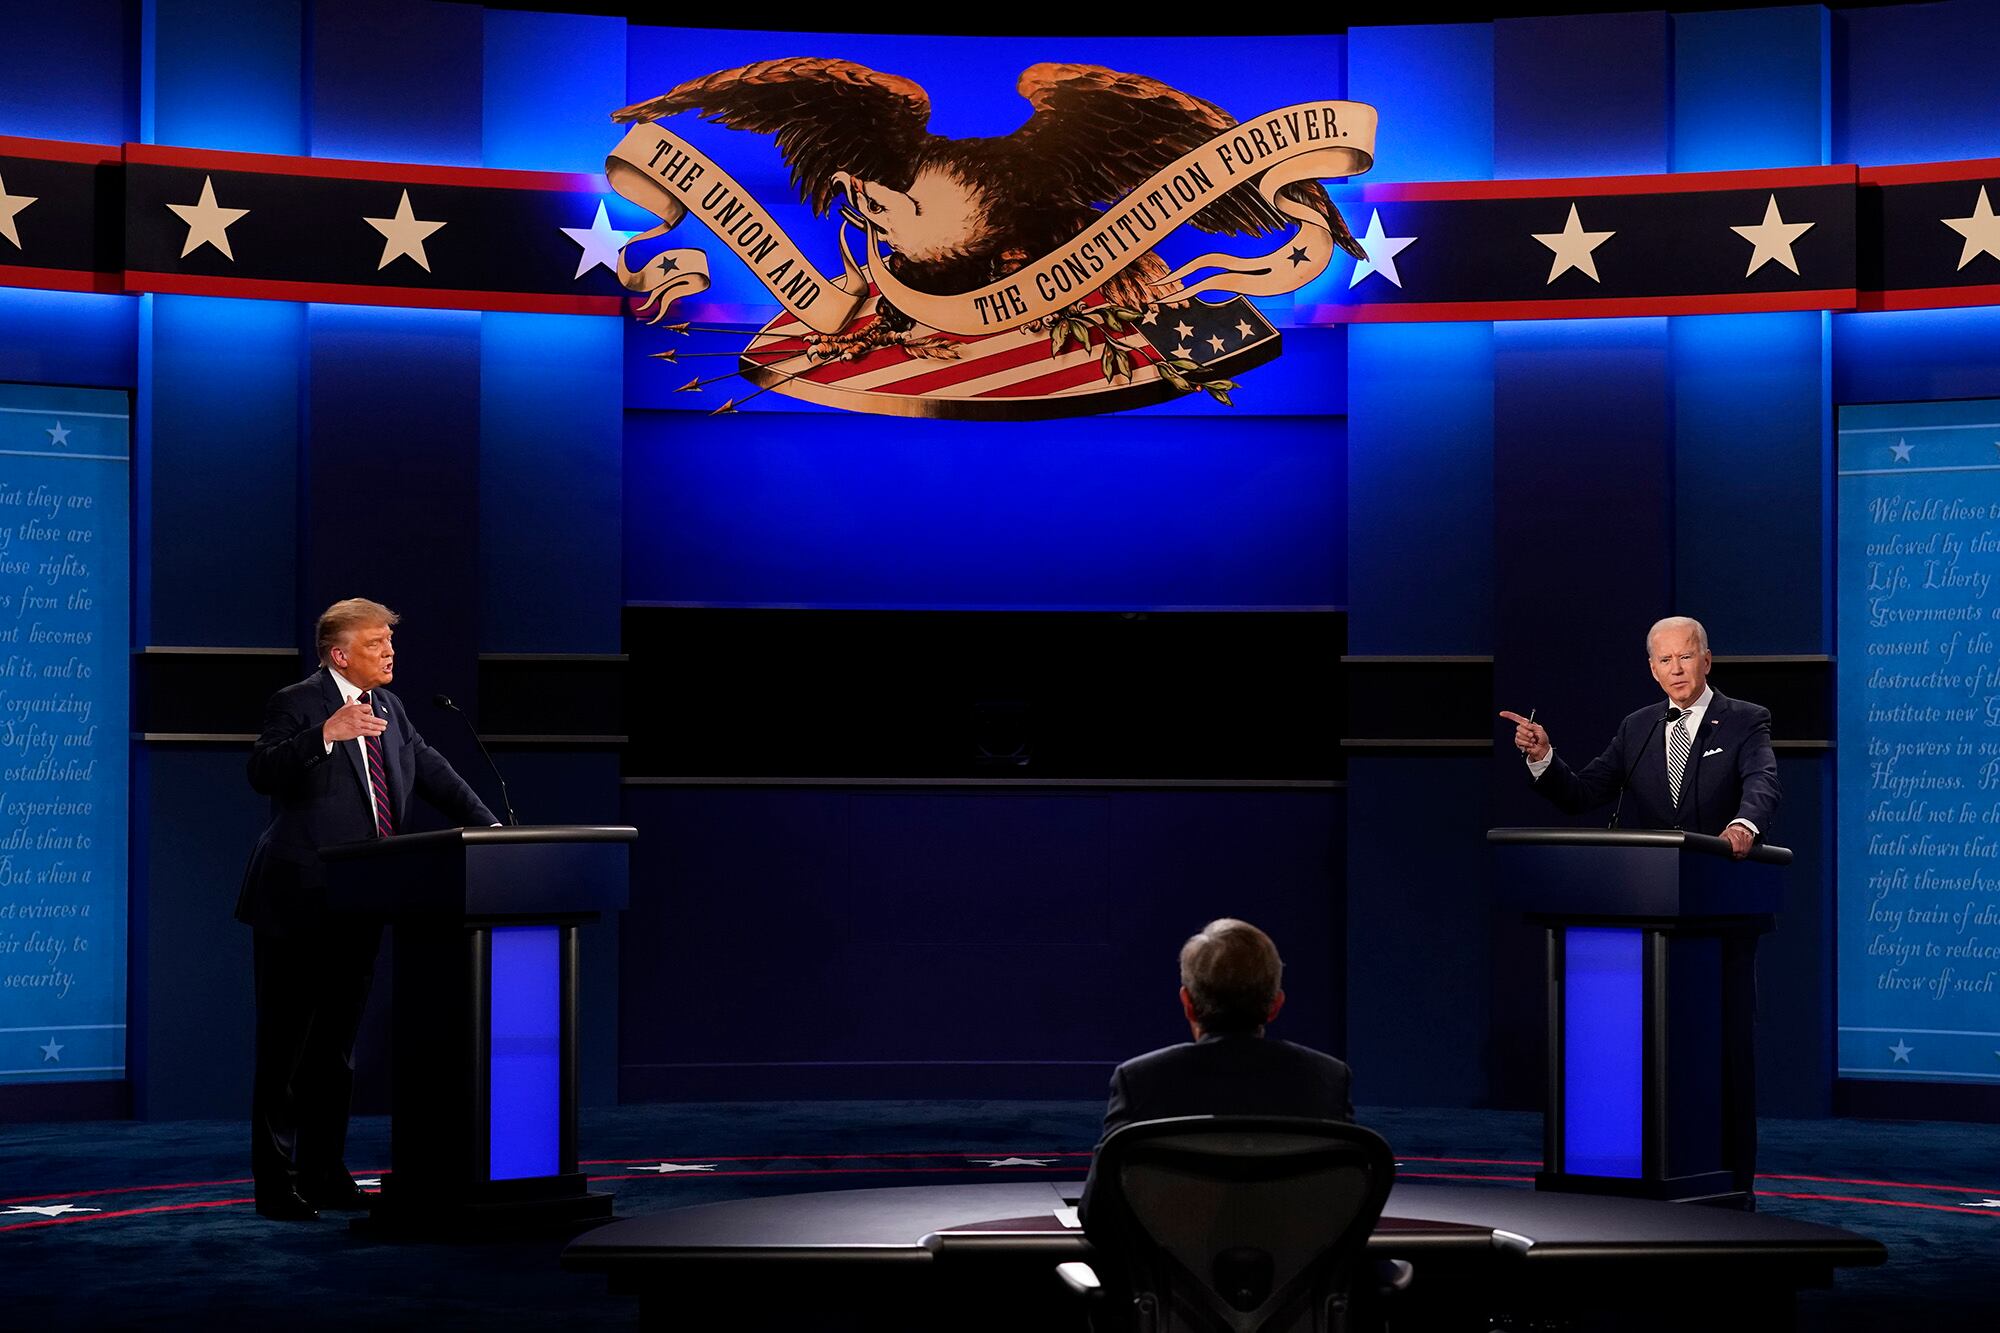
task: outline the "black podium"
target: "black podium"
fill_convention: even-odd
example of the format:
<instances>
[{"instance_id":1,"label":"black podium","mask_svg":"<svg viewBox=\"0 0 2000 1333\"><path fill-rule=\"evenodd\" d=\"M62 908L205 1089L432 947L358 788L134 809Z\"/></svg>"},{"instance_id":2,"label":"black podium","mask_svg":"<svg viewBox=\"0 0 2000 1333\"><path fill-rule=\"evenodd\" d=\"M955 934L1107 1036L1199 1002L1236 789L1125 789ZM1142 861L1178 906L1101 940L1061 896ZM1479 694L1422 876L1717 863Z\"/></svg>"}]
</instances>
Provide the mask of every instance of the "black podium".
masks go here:
<instances>
[{"instance_id":1,"label":"black podium","mask_svg":"<svg viewBox=\"0 0 2000 1333\"><path fill-rule=\"evenodd\" d=\"M1746 1205L1755 1185L1754 953L1758 936L1772 927L1790 850L1760 845L1739 862L1721 838L1670 830L1492 829L1501 897L1547 927L1549 1081L1540 1189Z\"/></svg>"},{"instance_id":2,"label":"black podium","mask_svg":"<svg viewBox=\"0 0 2000 1333\"><path fill-rule=\"evenodd\" d=\"M590 1192L576 1162L577 927L626 905L631 827L545 826L450 829L325 848L329 909L384 921L393 927L392 1169L364 1226L388 1234L422 1237L496 1236L583 1223L611 1216L611 1195Z\"/></svg>"}]
</instances>

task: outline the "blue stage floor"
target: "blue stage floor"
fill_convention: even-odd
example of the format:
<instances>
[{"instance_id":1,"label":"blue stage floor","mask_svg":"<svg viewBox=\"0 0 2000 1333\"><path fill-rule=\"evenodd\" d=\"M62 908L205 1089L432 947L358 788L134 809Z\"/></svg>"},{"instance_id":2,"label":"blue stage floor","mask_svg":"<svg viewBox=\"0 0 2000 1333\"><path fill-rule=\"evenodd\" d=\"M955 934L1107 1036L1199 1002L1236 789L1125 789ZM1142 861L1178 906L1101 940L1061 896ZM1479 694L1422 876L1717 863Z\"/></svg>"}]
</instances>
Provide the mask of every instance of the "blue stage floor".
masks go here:
<instances>
[{"instance_id":1,"label":"blue stage floor","mask_svg":"<svg viewBox=\"0 0 2000 1333\"><path fill-rule=\"evenodd\" d=\"M389 1244L352 1237L340 1214L316 1224L266 1223L251 1208L244 1126L234 1122L98 1123L0 1129L0 1326L11 1328L415 1328L636 1327L636 1306L606 1294L602 1279L559 1271L556 1240L482 1246ZM984 1101L665 1104L585 1111L581 1150L596 1188L614 1191L621 1217L738 1196L1012 1177L1082 1177L1101 1108L1096 1103ZM2000 1126L1837 1120L1762 1122L1761 1209L1842 1227L1884 1240L1891 1255L1886 1267L1843 1274L1836 1288L1804 1295L1802 1327L1818 1330L1991 1330L2000 1327ZM1539 1158L1539 1116L1519 1113L1363 1108L1360 1116L1398 1148L1401 1177L1526 1189ZM362 1117L355 1123L349 1164L366 1175L388 1164L388 1121Z\"/></svg>"}]
</instances>

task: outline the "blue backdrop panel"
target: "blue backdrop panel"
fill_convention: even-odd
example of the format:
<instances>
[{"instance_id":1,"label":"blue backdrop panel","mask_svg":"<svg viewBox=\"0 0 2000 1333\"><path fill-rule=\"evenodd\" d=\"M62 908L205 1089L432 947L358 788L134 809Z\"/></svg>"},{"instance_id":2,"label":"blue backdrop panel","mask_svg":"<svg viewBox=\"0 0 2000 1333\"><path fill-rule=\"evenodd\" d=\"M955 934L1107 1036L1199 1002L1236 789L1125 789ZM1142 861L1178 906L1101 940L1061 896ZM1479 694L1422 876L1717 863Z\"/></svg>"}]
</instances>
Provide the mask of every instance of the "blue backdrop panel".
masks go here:
<instances>
[{"instance_id":1,"label":"blue backdrop panel","mask_svg":"<svg viewBox=\"0 0 2000 1333\"><path fill-rule=\"evenodd\" d=\"M1427 325L1360 325L1350 331L1351 401L1348 458L1349 651L1358 654L1484 654L1492 651L1494 592L1492 556L1494 336L1490 322Z\"/></svg>"},{"instance_id":2,"label":"blue backdrop panel","mask_svg":"<svg viewBox=\"0 0 2000 1333\"><path fill-rule=\"evenodd\" d=\"M13 4L0 17L0 134L107 144L134 139L137 125L137 7L117 0L79 0L61 5Z\"/></svg>"},{"instance_id":3,"label":"blue backdrop panel","mask_svg":"<svg viewBox=\"0 0 2000 1333\"><path fill-rule=\"evenodd\" d=\"M481 608L480 647L489 652L610 652L618 650L621 597L621 331L616 320L546 315L488 313L480 317L478 506Z\"/></svg>"},{"instance_id":4,"label":"blue backdrop panel","mask_svg":"<svg viewBox=\"0 0 2000 1333\"><path fill-rule=\"evenodd\" d=\"M1499 20L1494 27L1494 175L1500 179L1631 174L1666 171L1670 168L1671 42L1667 15L1656 12Z\"/></svg>"},{"instance_id":5,"label":"blue backdrop panel","mask_svg":"<svg viewBox=\"0 0 2000 1333\"><path fill-rule=\"evenodd\" d=\"M2000 396L2000 307L1839 314L1832 317L1834 345L1834 401L1839 404Z\"/></svg>"},{"instance_id":6,"label":"blue backdrop panel","mask_svg":"<svg viewBox=\"0 0 2000 1333\"><path fill-rule=\"evenodd\" d=\"M1813 165L1841 159L1831 159L1830 45L1832 22L1826 9L1816 4L1726 12L1673 15L1673 170L1680 172L1738 170Z\"/></svg>"},{"instance_id":7,"label":"blue backdrop panel","mask_svg":"<svg viewBox=\"0 0 2000 1333\"><path fill-rule=\"evenodd\" d=\"M1355 757L1349 761L1348 815L1359 836L1348 838L1345 874L1348 920L1346 975L1350 1052L1360 1101L1376 1105L1475 1106L1488 1104L1491 903L1489 853L1484 837L1490 766L1484 758Z\"/></svg>"},{"instance_id":8,"label":"blue backdrop panel","mask_svg":"<svg viewBox=\"0 0 2000 1333\"><path fill-rule=\"evenodd\" d=\"M307 19L309 59L307 85L311 153L315 156L465 166L482 165L484 12L478 7L426 0L347 0L340 4L313 4Z\"/></svg>"},{"instance_id":9,"label":"blue backdrop panel","mask_svg":"<svg viewBox=\"0 0 2000 1333\"><path fill-rule=\"evenodd\" d=\"M626 104L626 23L619 18L582 15L539 14L491 10L484 17L483 165L495 168L603 172L605 155L623 134L609 119L610 112Z\"/></svg>"},{"instance_id":10,"label":"blue backdrop panel","mask_svg":"<svg viewBox=\"0 0 2000 1333\"><path fill-rule=\"evenodd\" d=\"M0 380L129 387L137 383L136 332L140 298L128 296L0 288Z\"/></svg>"},{"instance_id":11,"label":"blue backdrop panel","mask_svg":"<svg viewBox=\"0 0 2000 1333\"><path fill-rule=\"evenodd\" d=\"M1493 176L1494 146L1493 25L1480 23L1352 28L1348 36L1348 82L1351 97L1379 108L1378 166L1366 178L1366 182L1480 180Z\"/></svg>"},{"instance_id":12,"label":"blue backdrop panel","mask_svg":"<svg viewBox=\"0 0 2000 1333\"><path fill-rule=\"evenodd\" d=\"M147 308L141 461L149 501L143 509L139 637L150 645L281 646L298 640L297 586L299 401L306 307L289 303L150 294L140 299ZM228 581L229 595L215 595L219 579Z\"/></svg>"},{"instance_id":13,"label":"blue backdrop panel","mask_svg":"<svg viewBox=\"0 0 2000 1333\"><path fill-rule=\"evenodd\" d=\"M806 434L748 414L722 417L636 413L628 415L626 471L626 598L643 602L860 607L1119 609L1179 606L1329 606L1344 600L1342 422L1324 418L1255 418L1228 429L1198 418L1057 421L1026 428L831 414Z\"/></svg>"},{"instance_id":14,"label":"blue backdrop panel","mask_svg":"<svg viewBox=\"0 0 2000 1333\"><path fill-rule=\"evenodd\" d=\"M302 43L304 35L304 0L154 0L142 6L145 56L142 65L141 134L144 142L296 156L305 151Z\"/></svg>"},{"instance_id":15,"label":"blue backdrop panel","mask_svg":"<svg viewBox=\"0 0 2000 1333\"><path fill-rule=\"evenodd\" d=\"M1833 161L1879 165L1983 158L2000 153L2000 123L1993 114L1992 52L2000 45L2000 9L1985 0L1949 0L1932 4L1834 9L1834 92Z\"/></svg>"},{"instance_id":16,"label":"blue backdrop panel","mask_svg":"<svg viewBox=\"0 0 2000 1333\"><path fill-rule=\"evenodd\" d=\"M116 1080L125 1077L128 804L130 431L127 397L123 392L0 385L0 1083Z\"/></svg>"},{"instance_id":17,"label":"blue backdrop panel","mask_svg":"<svg viewBox=\"0 0 2000 1333\"><path fill-rule=\"evenodd\" d=\"M1851 407L1841 413L1839 447L1840 562L1840 838L1839 1073L1851 1078L2000 1083L2000 820L2000 589L2000 462L1994 455L2000 400Z\"/></svg>"},{"instance_id":18,"label":"blue backdrop panel","mask_svg":"<svg viewBox=\"0 0 2000 1333\"><path fill-rule=\"evenodd\" d=\"M1671 322L1674 403L1675 595L1679 608L1703 621L1716 651L1725 654L1823 653L1831 643L1831 425L1827 317L1822 311L1679 318Z\"/></svg>"},{"instance_id":19,"label":"blue backdrop panel","mask_svg":"<svg viewBox=\"0 0 2000 1333\"><path fill-rule=\"evenodd\" d=\"M1341 812L1333 791L998 793L952 791L628 787L627 815L638 827L631 906L623 922L627 1011L659 1017L622 1032L624 1097L1101 1095L1114 1062L1188 1036L1175 995L1178 947L1209 918L1236 914L1269 930L1287 961L1287 1005L1278 1034L1337 1050L1341 936L1335 896Z\"/></svg>"}]
</instances>

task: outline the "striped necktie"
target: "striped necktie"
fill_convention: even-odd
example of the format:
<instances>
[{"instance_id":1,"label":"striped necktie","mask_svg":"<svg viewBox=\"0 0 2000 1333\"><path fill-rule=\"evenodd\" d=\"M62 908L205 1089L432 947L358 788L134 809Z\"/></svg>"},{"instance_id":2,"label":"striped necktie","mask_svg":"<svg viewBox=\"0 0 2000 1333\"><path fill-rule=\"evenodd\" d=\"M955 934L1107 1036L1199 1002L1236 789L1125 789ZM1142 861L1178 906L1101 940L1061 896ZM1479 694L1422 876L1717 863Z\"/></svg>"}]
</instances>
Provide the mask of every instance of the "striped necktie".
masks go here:
<instances>
[{"instance_id":1,"label":"striped necktie","mask_svg":"<svg viewBox=\"0 0 2000 1333\"><path fill-rule=\"evenodd\" d=\"M1686 728L1686 712L1680 712L1669 733L1668 752L1668 771L1670 795L1674 807L1679 808L1681 784L1691 747L1691 739Z\"/></svg>"},{"instance_id":2,"label":"striped necktie","mask_svg":"<svg viewBox=\"0 0 2000 1333\"><path fill-rule=\"evenodd\" d=\"M389 837L395 832L387 786L382 744L378 735L368 734L363 737L370 785L374 793L373 805L378 836ZM359 701L371 705L370 693L363 691L357 697Z\"/></svg>"}]
</instances>

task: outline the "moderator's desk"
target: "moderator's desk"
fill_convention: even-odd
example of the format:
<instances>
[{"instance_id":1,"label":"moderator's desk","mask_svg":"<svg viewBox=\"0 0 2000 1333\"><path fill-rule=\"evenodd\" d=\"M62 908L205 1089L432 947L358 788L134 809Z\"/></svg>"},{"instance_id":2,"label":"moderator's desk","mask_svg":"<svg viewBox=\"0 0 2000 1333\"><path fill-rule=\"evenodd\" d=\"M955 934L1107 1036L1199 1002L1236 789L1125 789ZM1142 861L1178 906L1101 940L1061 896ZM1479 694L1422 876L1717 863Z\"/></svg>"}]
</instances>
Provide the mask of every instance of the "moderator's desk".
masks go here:
<instances>
[{"instance_id":1,"label":"moderator's desk","mask_svg":"<svg viewBox=\"0 0 2000 1333\"><path fill-rule=\"evenodd\" d=\"M757 1319L792 1328L810 1310L813 1327L1081 1329L1081 1305L1065 1299L1053 1271L1056 1263L1090 1254L1082 1232L1061 1226L1055 1210L1074 1202L1080 1183L997 1182L742 1198L632 1218L588 1232L564 1250L564 1268L606 1274L614 1292L639 1297L647 1321L689 1327L753 1327ZM1370 1244L1371 1255L1408 1259L1418 1267L1409 1302L1426 1327L1455 1328L1499 1309L1522 1314L1623 1310L1622 1328L1665 1327L1698 1315L1701 1327L1787 1328L1796 1290L1829 1283L1836 1267L1880 1264L1886 1256L1879 1242L1842 1230L1762 1214L1623 1198L1575 1196L1486 1187L1398 1184Z\"/></svg>"}]
</instances>

